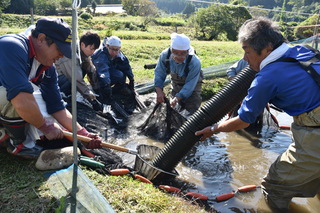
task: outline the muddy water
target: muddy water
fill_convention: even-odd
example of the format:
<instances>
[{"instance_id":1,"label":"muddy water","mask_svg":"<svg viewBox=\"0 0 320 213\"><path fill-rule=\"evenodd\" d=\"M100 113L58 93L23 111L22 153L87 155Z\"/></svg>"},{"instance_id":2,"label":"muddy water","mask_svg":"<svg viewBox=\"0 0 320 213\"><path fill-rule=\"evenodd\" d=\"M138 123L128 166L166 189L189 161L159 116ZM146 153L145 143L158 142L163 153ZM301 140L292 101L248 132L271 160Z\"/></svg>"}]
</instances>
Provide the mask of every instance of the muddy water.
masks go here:
<instances>
[{"instance_id":1,"label":"muddy water","mask_svg":"<svg viewBox=\"0 0 320 213\"><path fill-rule=\"evenodd\" d=\"M262 179L267 172L269 167L279 154L283 152L288 147L291 142L291 131L283 130L267 138L251 138L235 132L229 133L220 133L215 135L210 139L196 144L178 165L176 168L179 174L179 179L189 183L188 188L182 188L186 192L190 191L208 195L209 199L208 204L218 211L223 213L236 212L258 212L267 213L272 212L265 203L259 187ZM311 213L320 212L320 203L319 198L294 198L292 204L292 212L299 213ZM136 134L135 128L131 128L131 133L128 138L121 140L117 140L117 143L134 149L140 144L145 144L157 146L163 148L164 144ZM234 191L239 187L252 184L258 186L258 189L245 193L236 193L236 196L226 201L218 202L214 200L216 196L226 193ZM285 125L290 126L292 119L284 114L272 111L279 121L280 125ZM127 164L131 167L134 163L135 156L124 153L119 153ZM135 119L144 122L147 113Z\"/></svg>"}]
</instances>

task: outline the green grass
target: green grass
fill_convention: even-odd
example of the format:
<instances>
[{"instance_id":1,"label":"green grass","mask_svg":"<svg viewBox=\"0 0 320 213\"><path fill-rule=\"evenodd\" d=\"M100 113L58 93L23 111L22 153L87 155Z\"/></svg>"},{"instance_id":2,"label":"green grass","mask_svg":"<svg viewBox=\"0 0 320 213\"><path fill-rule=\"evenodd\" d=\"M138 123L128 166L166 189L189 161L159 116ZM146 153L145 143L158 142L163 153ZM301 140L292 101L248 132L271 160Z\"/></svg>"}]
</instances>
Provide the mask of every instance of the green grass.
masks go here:
<instances>
[{"instance_id":1,"label":"green grass","mask_svg":"<svg viewBox=\"0 0 320 213\"><path fill-rule=\"evenodd\" d=\"M13 212L18 213L35 212L39 213L52 212L59 208L60 204L51 194L44 174L49 172L38 171L35 167L35 161L29 160L23 160L8 154L4 148L0 148L0 204L1 208L0 212ZM168 212L206 212L198 206L186 201L182 198L165 193L151 185L135 180L128 176L106 176L81 166L82 169L85 173L95 185L100 192L105 196L109 203L116 212L142 212ZM87 198L90 199L90 194Z\"/></svg>"},{"instance_id":2,"label":"green grass","mask_svg":"<svg viewBox=\"0 0 320 213\"><path fill-rule=\"evenodd\" d=\"M49 189L45 187L46 180L44 176L44 172L40 171L35 168L35 162L26 160L23 160L8 154L4 148L0 148L0 178L0 200L1 212L48 212L54 212L53 209L59 205L52 198L49 193Z\"/></svg>"},{"instance_id":3,"label":"green grass","mask_svg":"<svg viewBox=\"0 0 320 213\"><path fill-rule=\"evenodd\" d=\"M92 29L98 33L102 40L105 36L116 35L122 39L122 49L129 59L134 73L136 77L136 83L141 83L153 80L153 70L146 70L142 67L146 64L156 63L161 52L166 48L170 46L170 34L176 30L180 33L184 33L189 36L191 40L191 44L195 49L201 61L203 67L208 67L222 63L239 59L244 55L240 45L236 42L199 41L194 39L195 32L193 28L188 27L184 19L178 17L166 18L155 18L155 21L149 23L143 31L141 27L145 21L145 18L141 17L123 16L117 15L115 16L98 16L88 20L79 19L78 35L80 35L88 30ZM18 33L23 31L29 26L30 16L24 15L3 14L0 30L0 34L11 33ZM71 17L62 17L67 22L71 24ZM36 20L40 18L38 15L33 18ZM161 23L156 26L155 23ZM177 25L177 28L172 25Z\"/></svg>"},{"instance_id":4,"label":"green grass","mask_svg":"<svg viewBox=\"0 0 320 213\"><path fill-rule=\"evenodd\" d=\"M129 59L136 79L136 83L141 83L148 82L153 80L153 70L148 69L144 69L144 65L147 64L157 63L158 58L161 52L166 48L170 46L170 40L123 40L122 45L122 49ZM243 51L240 45L236 42L225 42L203 41L191 41L191 45L196 49L197 54L201 61L203 67L208 67L222 63L242 58Z\"/></svg>"}]
</instances>

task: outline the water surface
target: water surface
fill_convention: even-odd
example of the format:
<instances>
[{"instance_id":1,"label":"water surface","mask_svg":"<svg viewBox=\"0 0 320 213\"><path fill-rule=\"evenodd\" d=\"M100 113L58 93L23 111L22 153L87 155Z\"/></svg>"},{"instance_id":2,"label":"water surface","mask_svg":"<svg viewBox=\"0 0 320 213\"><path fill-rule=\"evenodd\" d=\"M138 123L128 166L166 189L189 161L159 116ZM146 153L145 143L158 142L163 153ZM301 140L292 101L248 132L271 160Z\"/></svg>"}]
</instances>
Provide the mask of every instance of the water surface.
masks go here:
<instances>
[{"instance_id":1,"label":"water surface","mask_svg":"<svg viewBox=\"0 0 320 213\"><path fill-rule=\"evenodd\" d=\"M256 138L234 132L228 133L219 133L203 142L198 142L188 153L178 165L176 168L179 174L177 178L188 183L187 188L183 188L184 192L193 191L209 196L208 204L218 211L224 213L239 212L257 212L268 213L272 212L267 206L261 194L260 186L262 178L266 175L270 165L291 143L291 131L287 130L282 130L269 137ZM319 197L314 198L294 198L292 212L299 213L309 213L320 212L320 206ZM161 148L164 147L164 143L156 141L141 135L137 135L138 131L132 128L128 138L120 140L116 142L134 149L140 144L145 144L157 146ZM214 200L216 196L238 190L237 188L246 185L257 185L258 189L245 193L236 193L236 196L226 201L218 202ZM280 125L291 126L292 118L283 113L272 111L279 121ZM126 164L133 165L135 157L131 155L120 153ZM144 121L148 114L147 112L135 118L137 123Z\"/></svg>"}]
</instances>

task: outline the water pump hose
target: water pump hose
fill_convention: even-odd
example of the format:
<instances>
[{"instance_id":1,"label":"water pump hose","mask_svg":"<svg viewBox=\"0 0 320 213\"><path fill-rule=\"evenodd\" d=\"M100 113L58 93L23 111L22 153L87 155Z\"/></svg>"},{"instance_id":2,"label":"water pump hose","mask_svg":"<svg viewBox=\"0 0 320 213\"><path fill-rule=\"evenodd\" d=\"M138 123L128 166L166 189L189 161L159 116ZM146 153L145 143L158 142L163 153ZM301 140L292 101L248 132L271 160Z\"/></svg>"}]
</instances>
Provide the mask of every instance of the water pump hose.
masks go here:
<instances>
[{"instance_id":1,"label":"water pump hose","mask_svg":"<svg viewBox=\"0 0 320 213\"><path fill-rule=\"evenodd\" d=\"M195 132L220 121L225 115L239 104L247 94L247 92L257 72L248 67L246 67L231 81L225 86L191 116L174 134L151 162L154 167L159 168L165 171L172 171L181 160L191 149L200 138L202 136L195 136Z\"/></svg>"}]
</instances>

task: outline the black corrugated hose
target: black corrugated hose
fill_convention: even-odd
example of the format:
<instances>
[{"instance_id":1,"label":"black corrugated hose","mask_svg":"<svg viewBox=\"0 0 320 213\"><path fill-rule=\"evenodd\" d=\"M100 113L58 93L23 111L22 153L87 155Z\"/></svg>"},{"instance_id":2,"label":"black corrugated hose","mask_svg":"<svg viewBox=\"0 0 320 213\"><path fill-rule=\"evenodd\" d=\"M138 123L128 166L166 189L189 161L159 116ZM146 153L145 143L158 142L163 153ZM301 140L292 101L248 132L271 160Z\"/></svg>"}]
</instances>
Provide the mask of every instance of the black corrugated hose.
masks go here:
<instances>
[{"instance_id":1,"label":"black corrugated hose","mask_svg":"<svg viewBox=\"0 0 320 213\"><path fill-rule=\"evenodd\" d=\"M199 140L201 136L195 136L195 132L220 121L225 115L240 103L247 94L247 92L257 72L248 67L246 67L231 81L217 93L204 105L193 114L175 133L156 156L151 163L152 165L165 171L172 171L180 161L191 149Z\"/></svg>"}]
</instances>

